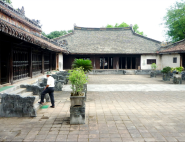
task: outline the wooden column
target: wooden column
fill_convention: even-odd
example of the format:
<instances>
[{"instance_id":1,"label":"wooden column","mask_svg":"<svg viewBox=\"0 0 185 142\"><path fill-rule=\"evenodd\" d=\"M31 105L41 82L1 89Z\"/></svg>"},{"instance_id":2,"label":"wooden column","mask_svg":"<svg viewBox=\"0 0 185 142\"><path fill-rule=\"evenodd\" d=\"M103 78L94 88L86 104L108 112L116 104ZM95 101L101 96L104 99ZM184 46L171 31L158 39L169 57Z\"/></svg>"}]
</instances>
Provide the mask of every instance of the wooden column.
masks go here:
<instances>
[{"instance_id":1,"label":"wooden column","mask_svg":"<svg viewBox=\"0 0 185 142\"><path fill-rule=\"evenodd\" d=\"M182 54L180 54L180 66L182 66Z\"/></svg>"},{"instance_id":2,"label":"wooden column","mask_svg":"<svg viewBox=\"0 0 185 142\"><path fill-rule=\"evenodd\" d=\"M42 52L42 74L44 74L44 52Z\"/></svg>"},{"instance_id":3,"label":"wooden column","mask_svg":"<svg viewBox=\"0 0 185 142\"><path fill-rule=\"evenodd\" d=\"M10 83L13 84L13 45L11 44L10 48L10 52L9 65L9 75Z\"/></svg>"},{"instance_id":4,"label":"wooden column","mask_svg":"<svg viewBox=\"0 0 185 142\"><path fill-rule=\"evenodd\" d=\"M52 58L52 54L50 52L49 57L49 70L52 71L52 62L53 64Z\"/></svg>"},{"instance_id":5,"label":"wooden column","mask_svg":"<svg viewBox=\"0 0 185 142\"><path fill-rule=\"evenodd\" d=\"M30 52L27 54L29 54L28 58L29 68L29 77L33 78L32 77L32 48L30 48Z\"/></svg>"},{"instance_id":6,"label":"wooden column","mask_svg":"<svg viewBox=\"0 0 185 142\"><path fill-rule=\"evenodd\" d=\"M121 70L122 68L122 57L120 57L121 59Z\"/></svg>"},{"instance_id":7,"label":"wooden column","mask_svg":"<svg viewBox=\"0 0 185 142\"><path fill-rule=\"evenodd\" d=\"M1 84L1 68L2 70L1 65L1 56L2 50L1 52L2 48L1 50L2 46L0 49L0 86ZM0 39L0 43L1 45L1 41Z\"/></svg>"},{"instance_id":8,"label":"wooden column","mask_svg":"<svg viewBox=\"0 0 185 142\"><path fill-rule=\"evenodd\" d=\"M108 65L108 70L109 68L109 56L108 59L108 63L107 61Z\"/></svg>"},{"instance_id":9,"label":"wooden column","mask_svg":"<svg viewBox=\"0 0 185 142\"><path fill-rule=\"evenodd\" d=\"M132 70L132 56L131 59L131 67L130 67Z\"/></svg>"},{"instance_id":10,"label":"wooden column","mask_svg":"<svg viewBox=\"0 0 185 142\"><path fill-rule=\"evenodd\" d=\"M127 57L125 57L125 69L127 69Z\"/></svg>"}]
</instances>

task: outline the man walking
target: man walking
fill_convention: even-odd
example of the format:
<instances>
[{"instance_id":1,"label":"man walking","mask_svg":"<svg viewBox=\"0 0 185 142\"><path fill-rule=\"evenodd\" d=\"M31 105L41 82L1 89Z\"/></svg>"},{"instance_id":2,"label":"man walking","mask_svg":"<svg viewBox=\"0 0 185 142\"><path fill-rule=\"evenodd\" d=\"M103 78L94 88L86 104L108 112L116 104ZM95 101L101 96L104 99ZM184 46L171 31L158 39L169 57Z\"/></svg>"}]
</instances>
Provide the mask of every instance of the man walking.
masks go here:
<instances>
[{"instance_id":1,"label":"man walking","mask_svg":"<svg viewBox=\"0 0 185 142\"><path fill-rule=\"evenodd\" d=\"M44 90L41 94L41 101L37 103L43 104L44 102L44 100L45 94L49 93L50 98L52 106L49 107L54 108L55 108L54 99L54 93L53 95L54 91L54 79L51 75L51 73L47 72L47 84Z\"/></svg>"}]
</instances>

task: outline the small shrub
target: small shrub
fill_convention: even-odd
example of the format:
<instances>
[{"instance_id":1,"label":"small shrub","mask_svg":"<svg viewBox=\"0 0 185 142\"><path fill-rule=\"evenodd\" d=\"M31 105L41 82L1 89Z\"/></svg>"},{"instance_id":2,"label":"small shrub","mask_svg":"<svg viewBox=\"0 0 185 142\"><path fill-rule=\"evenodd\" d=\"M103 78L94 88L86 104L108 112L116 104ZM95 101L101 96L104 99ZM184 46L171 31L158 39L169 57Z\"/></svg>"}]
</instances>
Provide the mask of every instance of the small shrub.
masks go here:
<instances>
[{"instance_id":1,"label":"small shrub","mask_svg":"<svg viewBox=\"0 0 185 142\"><path fill-rule=\"evenodd\" d=\"M157 67L155 63L154 64L153 62L151 66L152 70L156 70Z\"/></svg>"},{"instance_id":2,"label":"small shrub","mask_svg":"<svg viewBox=\"0 0 185 142\"><path fill-rule=\"evenodd\" d=\"M185 69L182 67L176 67L175 70L179 73L180 73Z\"/></svg>"},{"instance_id":3,"label":"small shrub","mask_svg":"<svg viewBox=\"0 0 185 142\"><path fill-rule=\"evenodd\" d=\"M164 73L169 73L171 71L171 67L167 66L166 68L165 66L161 72Z\"/></svg>"},{"instance_id":4,"label":"small shrub","mask_svg":"<svg viewBox=\"0 0 185 142\"><path fill-rule=\"evenodd\" d=\"M80 96L82 92L83 89L83 85L87 82L87 78L82 67L78 68L76 68L72 70L69 71L70 74L68 78L72 85L71 87L72 91L71 95L74 96Z\"/></svg>"},{"instance_id":5,"label":"small shrub","mask_svg":"<svg viewBox=\"0 0 185 142\"><path fill-rule=\"evenodd\" d=\"M76 59L75 59L72 64L72 69L78 68L82 67L85 73L91 71L93 69L91 60Z\"/></svg>"}]
</instances>

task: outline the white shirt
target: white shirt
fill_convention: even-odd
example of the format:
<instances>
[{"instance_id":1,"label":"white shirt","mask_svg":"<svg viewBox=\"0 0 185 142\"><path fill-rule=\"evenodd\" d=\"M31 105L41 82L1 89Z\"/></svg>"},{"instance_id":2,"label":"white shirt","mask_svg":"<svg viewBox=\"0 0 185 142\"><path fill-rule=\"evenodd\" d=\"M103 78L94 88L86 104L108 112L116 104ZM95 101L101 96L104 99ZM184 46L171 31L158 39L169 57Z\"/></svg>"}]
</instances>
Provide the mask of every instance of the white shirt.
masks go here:
<instances>
[{"instance_id":1,"label":"white shirt","mask_svg":"<svg viewBox=\"0 0 185 142\"><path fill-rule=\"evenodd\" d=\"M55 86L54 83L54 78L50 76L47 78L47 85L49 85L49 87L54 87Z\"/></svg>"}]
</instances>

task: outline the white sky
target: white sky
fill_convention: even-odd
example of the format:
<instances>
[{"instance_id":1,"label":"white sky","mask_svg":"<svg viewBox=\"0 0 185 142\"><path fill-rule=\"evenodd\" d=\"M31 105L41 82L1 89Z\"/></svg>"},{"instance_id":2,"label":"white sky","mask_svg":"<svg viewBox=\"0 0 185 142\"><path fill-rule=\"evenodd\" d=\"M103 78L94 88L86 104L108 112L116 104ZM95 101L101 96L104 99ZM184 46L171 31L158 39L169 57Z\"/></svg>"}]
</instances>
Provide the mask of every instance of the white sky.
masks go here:
<instances>
[{"instance_id":1,"label":"white sky","mask_svg":"<svg viewBox=\"0 0 185 142\"><path fill-rule=\"evenodd\" d=\"M108 24L115 25L116 23L120 24L120 23L124 22L130 25L138 24L139 30L144 32L147 37L155 39L161 41L165 41L165 31L164 33L165 28L161 24L166 13L166 9L176 2L176 0L12 0L12 4L14 8L20 8L24 5L26 15L29 19L39 19L42 26L42 30L47 34L53 31L68 30L73 29L74 23L78 26L85 27L104 27Z\"/></svg>"}]
</instances>

